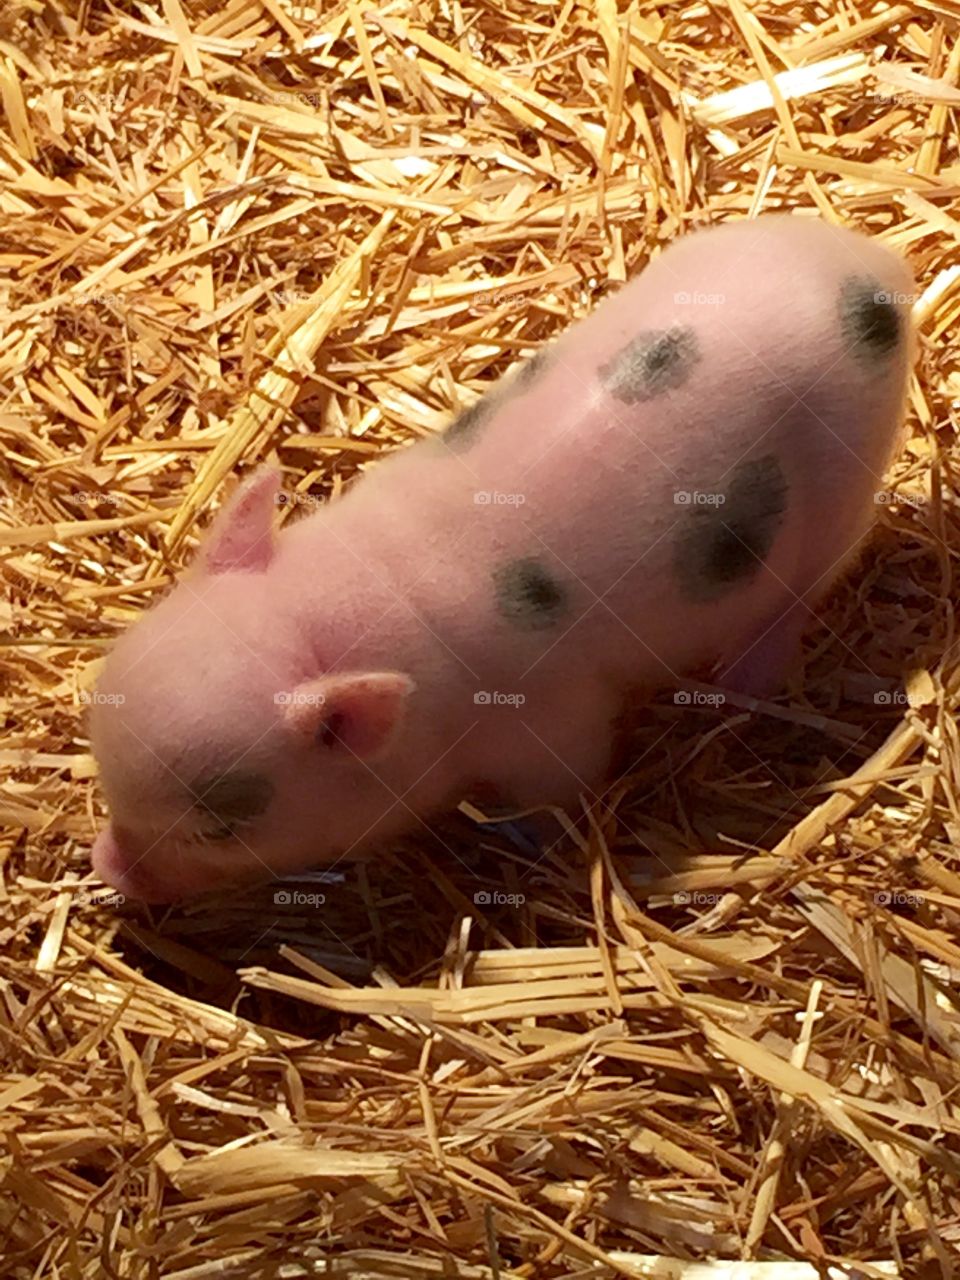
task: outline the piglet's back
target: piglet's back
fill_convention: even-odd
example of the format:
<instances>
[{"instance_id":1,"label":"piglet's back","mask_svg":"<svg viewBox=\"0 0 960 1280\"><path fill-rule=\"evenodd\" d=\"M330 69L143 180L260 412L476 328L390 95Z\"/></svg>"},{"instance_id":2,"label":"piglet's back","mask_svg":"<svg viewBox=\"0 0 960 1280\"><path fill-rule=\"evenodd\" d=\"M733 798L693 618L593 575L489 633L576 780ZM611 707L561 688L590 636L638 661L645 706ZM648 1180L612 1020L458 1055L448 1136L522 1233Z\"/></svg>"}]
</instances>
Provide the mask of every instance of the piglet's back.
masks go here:
<instances>
[{"instance_id":1,"label":"piglet's back","mask_svg":"<svg viewBox=\"0 0 960 1280\"><path fill-rule=\"evenodd\" d=\"M415 448L393 475L387 467L366 498L406 505L431 530L426 551L444 566L433 578L452 603L488 598L495 617L517 624L524 661L576 624L579 640L618 666L636 664L645 645L670 674L715 651L720 634L746 635L777 607L778 594L807 596L855 552L870 524L884 471L896 444L912 347L909 311L914 285L901 259L859 233L795 215L770 215L689 234L659 255L644 271L454 422L442 440Z\"/></svg>"}]
</instances>

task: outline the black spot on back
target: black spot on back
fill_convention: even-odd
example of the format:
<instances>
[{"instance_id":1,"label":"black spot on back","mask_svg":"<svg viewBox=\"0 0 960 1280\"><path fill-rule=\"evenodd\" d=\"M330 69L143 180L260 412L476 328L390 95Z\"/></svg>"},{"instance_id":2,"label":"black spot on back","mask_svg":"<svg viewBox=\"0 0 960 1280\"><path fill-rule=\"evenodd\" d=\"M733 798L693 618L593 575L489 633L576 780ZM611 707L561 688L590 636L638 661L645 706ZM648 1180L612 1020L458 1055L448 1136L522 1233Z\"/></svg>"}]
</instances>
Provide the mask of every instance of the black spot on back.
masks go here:
<instances>
[{"instance_id":1,"label":"black spot on back","mask_svg":"<svg viewBox=\"0 0 960 1280\"><path fill-rule=\"evenodd\" d=\"M890 295L882 290L876 281L865 277L849 277L842 286L840 304L842 330L847 341L853 345L855 352L869 359L888 355L897 347L901 336L901 316Z\"/></svg>"},{"instance_id":2,"label":"black spot on back","mask_svg":"<svg viewBox=\"0 0 960 1280\"><path fill-rule=\"evenodd\" d=\"M505 398L499 383L493 389L460 414L449 426L439 439L446 445L454 450L468 449L476 440L481 430ZM544 370L548 357L544 351L539 351L519 365L506 384L506 393L524 393Z\"/></svg>"},{"instance_id":3,"label":"black spot on back","mask_svg":"<svg viewBox=\"0 0 960 1280\"><path fill-rule=\"evenodd\" d=\"M557 622L566 610L567 596L564 589L550 572L536 558L523 558L510 561L495 570L493 576L497 607L501 615L518 627L534 630L549 628Z\"/></svg>"},{"instance_id":4,"label":"black spot on back","mask_svg":"<svg viewBox=\"0 0 960 1280\"><path fill-rule=\"evenodd\" d=\"M752 579L760 570L773 545L787 507L788 485L777 458L773 454L741 463L734 472L719 504L686 507L674 550L674 570L685 594L696 602L710 602Z\"/></svg>"},{"instance_id":5,"label":"black spot on back","mask_svg":"<svg viewBox=\"0 0 960 1280\"><path fill-rule=\"evenodd\" d=\"M217 822L226 827L240 826L261 815L267 809L273 794L273 785L266 776L257 772L237 770L199 780L190 787L194 808L213 817Z\"/></svg>"},{"instance_id":6,"label":"black spot on back","mask_svg":"<svg viewBox=\"0 0 960 1280\"><path fill-rule=\"evenodd\" d=\"M683 385L701 357L698 338L693 329L677 325L667 330L642 332L635 337L610 360L599 368L600 379L607 391L617 399L627 404L647 401Z\"/></svg>"},{"instance_id":7,"label":"black spot on back","mask_svg":"<svg viewBox=\"0 0 960 1280\"><path fill-rule=\"evenodd\" d=\"M546 351L541 349L522 363L517 369L514 376L514 382L517 390L524 391L543 373L548 362L548 356Z\"/></svg>"},{"instance_id":8,"label":"black spot on back","mask_svg":"<svg viewBox=\"0 0 960 1280\"><path fill-rule=\"evenodd\" d=\"M473 444L481 428L493 413L493 395L489 393L458 415L441 436L442 443L453 449L458 450L468 448Z\"/></svg>"}]
</instances>

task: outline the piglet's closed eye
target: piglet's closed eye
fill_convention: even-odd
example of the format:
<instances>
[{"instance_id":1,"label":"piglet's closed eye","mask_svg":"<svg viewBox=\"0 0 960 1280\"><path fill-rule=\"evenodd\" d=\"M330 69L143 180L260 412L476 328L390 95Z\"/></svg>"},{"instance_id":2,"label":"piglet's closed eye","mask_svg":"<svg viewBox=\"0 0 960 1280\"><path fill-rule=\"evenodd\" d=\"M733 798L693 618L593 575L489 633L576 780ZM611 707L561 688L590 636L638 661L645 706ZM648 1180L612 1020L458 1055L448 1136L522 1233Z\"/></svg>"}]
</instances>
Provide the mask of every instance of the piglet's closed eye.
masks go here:
<instances>
[{"instance_id":1,"label":"piglet's closed eye","mask_svg":"<svg viewBox=\"0 0 960 1280\"><path fill-rule=\"evenodd\" d=\"M288 694L284 716L286 724L296 736L336 755L353 756L366 760L382 755L390 746L406 716L408 699L416 687L410 677L398 672L330 674L300 685Z\"/></svg>"},{"instance_id":2,"label":"piglet's closed eye","mask_svg":"<svg viewBox=\"0 0 960 1280\"><path fill-rule=\"evenodd\" d=\"M190 788L194 809L202 816L213 820L217 827L204 833L206 839L223 839L235 834L236 830L258 818L267 810L273 795L273 785L265 775L257 772L238 769L219 774L199 777Z\"/></svg>"}]
</instances>

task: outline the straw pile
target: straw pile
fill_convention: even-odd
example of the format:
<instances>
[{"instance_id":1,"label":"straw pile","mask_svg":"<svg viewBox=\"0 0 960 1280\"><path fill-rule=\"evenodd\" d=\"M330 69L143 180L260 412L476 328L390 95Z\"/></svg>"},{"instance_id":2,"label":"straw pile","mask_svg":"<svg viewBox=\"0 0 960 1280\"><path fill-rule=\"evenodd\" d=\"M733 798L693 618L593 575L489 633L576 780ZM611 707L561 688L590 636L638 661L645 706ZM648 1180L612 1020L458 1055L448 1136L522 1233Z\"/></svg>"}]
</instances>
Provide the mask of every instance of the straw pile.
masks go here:
<instances>
[{"instance_id":1,"label":"straw pile","mask_svg":"<svg viewBox=\"0 0 960 1280\"><path fill-rule=\"evenodd\" d=\"M878 5L565 3L337 4L319 11L295 0L166 0L125 5L8 0L0 24L0 256L5 324L0 338L5 741L2 756L2 1276L387 1278L950 1276L960 1249L960 940L960 757L955 719L960 690L952 596L958 534L953 413L960 395L956 103L960 52L954 0ZM453 413L692 224L795 207L864 228L909 255L921 282L922 357L911 389L910 436L869 554L808 637L805 682L771 705L729 701L720 713L658 704L643 712L632 769L578 829L558 821L555 847L530 854L462 814L381 861L299 887L315 896L277 903L272 887L164 913L97 899L86 859L100 811L81 713L105 646L174 579L233 474L274 456L303 497L328 498L383 452L439 429Z\"/></svg>"}]
</instances>

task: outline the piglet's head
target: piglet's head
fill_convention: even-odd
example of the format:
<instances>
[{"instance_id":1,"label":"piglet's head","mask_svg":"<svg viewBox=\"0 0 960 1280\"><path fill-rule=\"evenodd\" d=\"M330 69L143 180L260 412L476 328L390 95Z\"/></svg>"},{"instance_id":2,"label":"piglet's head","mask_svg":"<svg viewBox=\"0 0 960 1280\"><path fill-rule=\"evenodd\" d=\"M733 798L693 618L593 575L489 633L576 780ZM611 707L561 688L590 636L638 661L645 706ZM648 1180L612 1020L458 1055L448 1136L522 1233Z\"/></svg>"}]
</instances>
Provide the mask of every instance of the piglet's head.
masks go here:
<instances>
[{"instance_id":1,"label":"piglet's head","mask_svg":"<svg viewBox=\"0 0 960 1280\"><path fill-rule=\"evenodd\" d=\"M239 881L266 879L357 852L380 814L394 807L394 796L379 777L379 765L401 748L413 683L402 671L318 669L301 615L283 605L273 569L278 555L273 526L280 475L266 467L253 475L218 516L194 570L119 641L108 658L92 704L91 737L111 820L94 844L93 867L104 880L130 897L164 902Z\"/></svg>"}]
</instances>

